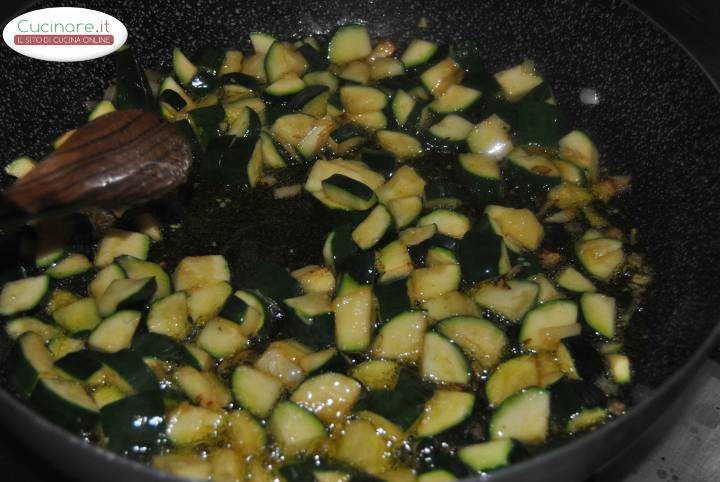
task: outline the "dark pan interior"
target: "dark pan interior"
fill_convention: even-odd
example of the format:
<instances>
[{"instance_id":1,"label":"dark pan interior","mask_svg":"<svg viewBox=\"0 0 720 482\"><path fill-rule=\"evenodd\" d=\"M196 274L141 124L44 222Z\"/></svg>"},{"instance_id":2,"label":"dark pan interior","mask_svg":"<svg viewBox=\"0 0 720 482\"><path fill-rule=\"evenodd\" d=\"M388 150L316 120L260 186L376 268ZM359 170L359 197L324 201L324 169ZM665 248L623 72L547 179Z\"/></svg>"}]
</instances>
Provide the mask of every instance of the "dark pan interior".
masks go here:
<instances>
[{"instance_id":1,"label":"dark pan interior","mask_svg":"<svg viewBox=\"0 0 720 482\"><path fill-rule=\"evenodd\" d=\"M404 41L419 35L451 43L474 40L482 46L489 70L499 70L531 57L552 88L574 127L590 132L611 172L633 174L633 186L626 207L640 230L640 238L657 273L650 300L631 325L628 348L640 387L656 387L679 369L712 333L718 319L720 264L720 201L714 191L720 180L720 96L702 71L684 51L638 12L621 2L537 1L460 2L443 0L382 2L314 1L223 2L219 1L185 2L158 0L151 2L39 2L35 8L63 5L96 8L117 17L126 25L142 65L166 72L170 67L170 49L175 45L192 54L204 46L246 46L248 31L263 30L285 37L291 34L324 33L349 20L367 23L372 33ZM43 155L49 140L82 122L86 115L84 101L98 99L113 74L112 62L107 58L77 63L51 63L24 58L4 45L0 48L0 151L9 160L20 154ZM582 87L594 87L602 100L597 107L582 106L578 94ZM287 212L277 214L276 222L302 231L302 224ZM588 474L594 467L594 457L572 474ZM422 15L429 19L430 27L422 31L415 26ZM611 425L631 424L629 417ZM639 398L653 390L639 390ZM605 429L587 438L601 437Z\"/></svg>"}]
</instances>

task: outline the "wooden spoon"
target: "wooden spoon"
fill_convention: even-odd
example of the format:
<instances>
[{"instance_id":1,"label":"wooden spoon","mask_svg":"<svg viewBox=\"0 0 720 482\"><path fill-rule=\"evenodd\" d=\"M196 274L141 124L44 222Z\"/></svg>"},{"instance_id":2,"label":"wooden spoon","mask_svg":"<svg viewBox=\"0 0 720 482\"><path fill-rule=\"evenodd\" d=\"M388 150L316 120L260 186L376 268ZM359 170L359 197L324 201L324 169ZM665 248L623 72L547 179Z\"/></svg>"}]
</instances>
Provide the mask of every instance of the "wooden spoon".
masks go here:
<instances>
[{"instance_id":1,"label":"wooden spoon","mask_svg":"<svg viewBox=\"0 0 720 482\"><path fill-rule=\"evenodd\" d=\"M6 205L0 217L1 221L26 220L37 217L91 207L114 208L135 206L163 196L186 181L192 161L192 151L184 135L176 128L155 114L127 109L106 114L81 127L60 147L2 193Z\"/></svg>"}]
</instances>

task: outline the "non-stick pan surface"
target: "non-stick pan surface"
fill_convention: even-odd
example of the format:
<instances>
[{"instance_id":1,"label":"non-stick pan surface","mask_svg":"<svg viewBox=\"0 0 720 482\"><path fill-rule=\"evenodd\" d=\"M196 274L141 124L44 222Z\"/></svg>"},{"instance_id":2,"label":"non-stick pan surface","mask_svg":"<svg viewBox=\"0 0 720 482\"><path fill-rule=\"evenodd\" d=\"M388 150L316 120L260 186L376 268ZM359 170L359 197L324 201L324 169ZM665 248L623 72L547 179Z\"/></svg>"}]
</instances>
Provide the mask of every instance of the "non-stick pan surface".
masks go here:
<instances>
[{"instance_id":1,"label":"non-stick pan surface","mask_svg":"<svg viewBox=\"0 0 720 482\"><path fill-rule=\"evenodd\" d=\"M451 43L474 40L481 45L491 72L531 58L553 87L558 100L577 128L587 131L598 144L603 162L613 173L631 173L634 183L626 207L639 229L640 238L656 271L649 302L632 322L627 349L633 360L637 385L632 395L636 403L628 415L574 442L492 475L491 480L578 480L590 474L662 414L663 407L678 393L717 335L720 268L720 198L715 194L720 178L720 95L688 54L638 12L621 2L541 1L534 0L474 2L441 0L391 2L338 0L243 2L157 0L144 2L39 2L34 8L50 6L81 6L105 11L125 23L142 64L152 69L170 70L170 48L177 46L192 54L205 46L244 46L249 30L265 30L282 36L325 32L346 21L366 22L374 34L404 41L419 35ZM50 63L24 58L3 45L0 49L0 152L9 159L21 154L42 155L49 140L84 121L84 101L98 99L114 72L109 58L79 63ZM85 480L130 481L172 480L173 478L86 444L50 425L0 389L0 417L26 441L68 474ZM578 94L583 87L596 88L602 101L595 107L581 105ZM276 222L300 230L298 219L278 212ZM430 27L421 31L416 25L422 15L429 19ZM259 237L255 244L272 244L270 239ZM0 359L7 351L7 343L0 343ZM248 260L230 258L237 268Z\"/></svg>"}]
</instances>

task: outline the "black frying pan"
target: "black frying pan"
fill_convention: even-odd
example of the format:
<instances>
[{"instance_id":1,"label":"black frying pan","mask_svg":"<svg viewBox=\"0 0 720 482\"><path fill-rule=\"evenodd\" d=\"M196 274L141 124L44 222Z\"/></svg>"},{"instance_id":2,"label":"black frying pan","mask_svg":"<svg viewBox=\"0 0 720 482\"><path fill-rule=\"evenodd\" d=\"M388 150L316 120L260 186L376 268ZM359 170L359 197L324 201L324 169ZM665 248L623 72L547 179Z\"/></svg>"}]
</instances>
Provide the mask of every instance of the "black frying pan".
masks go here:
<instances>
[{"instance_id":1,"label":"black frying pan","mask_svg":"<svg viewBox=\"0 0 720 482\"><path fill-rule=\"evenodd\" d=\"M632 323L627 348L634 363L637 385L632 395L635 404L629 414L574 442L493 474L490 480L579 480L586 477L639 435L679 393L716 340L720 297L717 282L720 277L720 199L715 192L720 176L720 95L697 64L672 40L626 4L536 0L476 2L442 0L389 2L340 0L241 2L206 1L199 3L159 0L149 2L39 2L35 8L50 6L81 6L103 10L124 22L143 65L164 71L170 68L170 48L176 45L191 53L204 46L242 46L250 30L265 30L283 36L299 33L324 32L350 20L367 22L374 34L406 41L418 34L452 43L478 39L484 50L489 68L496 71L530 57L552 85L559 101L577 128L588 131L598 144L602 159L612 172L633 174L633 188L627 208L636 222L657 276L650 300ZM98 98L113 75L110 59L58 64L27 59L0 46L0 152L9 159L24 153L40 156L49 139L81 123L86 114L82 102ZM71 476L88 480L123 481L169 481L175 478L87 444L53 426L0 389L0 419L31 446ZM602 101L597 107L582 106L577 96L581 87L595 87ZM422 14L430 20L430 27L422 33L415 26ZM278 212L278 222L299 223ZM7 352L7 342L0 343L0 360ZM236 268L249 260L231 259ZM289 261L276 252L277 262ZM263 238L255 238L255 245L265 244Z\"/></svg>"}]
</instances>

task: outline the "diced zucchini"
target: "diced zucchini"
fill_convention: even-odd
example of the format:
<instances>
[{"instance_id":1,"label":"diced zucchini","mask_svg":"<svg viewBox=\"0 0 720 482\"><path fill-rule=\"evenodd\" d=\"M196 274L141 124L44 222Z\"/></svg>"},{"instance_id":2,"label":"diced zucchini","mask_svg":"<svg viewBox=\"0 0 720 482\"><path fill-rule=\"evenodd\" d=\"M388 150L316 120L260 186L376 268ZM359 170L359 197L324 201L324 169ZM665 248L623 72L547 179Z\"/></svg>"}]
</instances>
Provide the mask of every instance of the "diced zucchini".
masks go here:
<instances>
[{"instance_id":1,"label":"diced zucchini","mask_svg":"<svg viewBox=\"0 0 720 482\"><path fill-rule=\"evenodd\" d=\"M494 205L486 206L485 212L495 232L503 238L508 247L515 252L520 252L524 250L534 251L538 248L544 235L544 229L530 209L518 209Z\"/></svg>"},{"instance_id":2,"label":"diced zucchini","mask_svg":"<svg viewBox=\"0 0 720 482\"><path fill-rule=\"evenodd\" d=\"M394 460L391 449L388 445L385 432L379 430L369 421L361 419L355 419L345 426L344 435L337 441L336 454L337 459L357 469L365 471L371 474L380 474L392 467Z\"/></svg>"},{"instance_id":3,"label":"diced zucchini","mask_svg":"<svg viewBox=\"0 0 720 482\"><path fill-rule=\"evenodd\" d=\"M112 102L108 100L102 100L97 103L88 116L88 121L92 121L106 114L116 111L116 109Z\"/></svg>"},{"instance_id":4,"label":"diced zucchini","mask_svg":"<svg viewBox=\"0 0 720 482\"><path fill-rule=\"evenodd\" d=\"M457 239L461 239L467 232L470 228L470 221L468 217L458 212L445 209L437 209L419 219L417 225L420 226L435 224L439 232Z\"/></svg>"},{"instance_id":5,"label":"diced zucchini","mask_svg":"<svg viewBox=\"0 0 720 482\"><path fill-rule=\"evenodd\" d=\"M419 77L424 87L437 98L446 92L450 86L459 83L463 76L463 70L453 59L448 57L424 71Z\"/></svg>"},{"instance_id":6,"label":"diced zucchini","mask_svg":"<svg viewBox=\"0 0 720 482\"><path fill-rule=\"evenodd\" d=\"M145 360L158 360L195 367L199 369L202 368L202 364L198 362L193 353L188 347L168 336L155 333L140 333L133 338L132 345L132 350L142 357Z\"/></svg>"},{"instance_id":7,"label":"diced zucchini","mask_svg":"<svg viewBox=\"0 0 720 482\"><path fill-rule=\"evenodd\" d=\"M374 357L385 359L396 360L403 362L416 362L420 357L424 341L424 335L427 325L426 318L423 312L417 311L409 311L396 316L381 327L376 336L371 349Z\"/></svg>"},{"instance_id":8,"label":"diced zucchini","mask_svg":"<svg viewBox=\"0 0 720 482\"><path fill-rule=\"evenodd\" d=\"M497 366L488 379L485 389L486 396L491 406L498 407L505 399L527 387L540 386L540 376L537 359L532 355L523 355L506 361Z\"/></svg>"},{"instance_id":9,"label":"diced zucchini","mask_svg":"<svg viewBox=\"0 0 720 482\"><path fill-rule=\"evenodd\" d=\"M575 251L584 268L593 276L601 280L607 281L618 272L625 260L622 241L614 238L596 238L598 239L582 240L576 244Z\"/></svg>"},{"instance_id":10,"label":"diced zucchini","mask_svg":"<svg viewBox=\"0 0 720 482\"><path fill-rule=\"evenodd\" d=\"M306 70L307 66L304 58L299 54L291 49L282 42L274 41L270 46L266 53L264 61L265 76L268 84L272 84L286 75L290 73L301 74Z\"/></svg>"},{"instance_id":11,"label":"diced zucchini","mask_svg":"<svg viewBox=\"0 0 720 482\"><path fill-rule=\"evenodd\" d=\"M463 463L476 472L485 473L511 464L514 460L514 455L519 451L514 440L507 438L488 441L466 446L462 448L458 451L458 456Z\"/></svg>"},{"instance_id":12,"label":"diced zucchini","mask_svg":"<svg viewBox=\"0 0 720 482\"><path fill-rule=\"evenodd\" d=\"M318 450L327 436L325 428L319 419L309 411L292 402L283 401L276 406L268 422L268 431L285 456L291 457L299 453L311 454Z\"/></svg>"},{"instance_id":13,"label":"diced zucchini","mask_svg":"<svg viewBox=\"0 0 720 482\"><path fill-rule=\"evenodd\" d=\"M328 293L334 290L335 284L335 277L329 268L315 265L309 265L291 272L291 274L299 283L305 293Z\"/></svg>"},{"instance_id":14,"label":"diced zucchini","mask_svg":"<svg viewBox=\"0 0 720 482\"><path fill-rule=\"evenodd\" d=\"M368 347L371 340L374 316L373 290L371 286L362 286L351 292L338 297L333 302L335 317L336 343L339 350L346 351L362 351Z\"/></svg>"},{"instance_id":15,"label":"diced zucchini","mask_svg":"<svg viewBox=\"0 0 720 482\"><path fill-rule=\"evenodd\" d=\"M209 255L205 256L194 256L183 258L178 265L173 275L173 281L176 290L180 291L191 290L212 285L222 281L226 282L230 280L230 269L224 257L219 255Z\"/></svg>"},{"instance_id":16,"label":"diced zucchini","mask_svg":"<svg viewBox=\"0 0 720 482\"><path fill-rule=\"evenodd\" d=\"M255 52L263 54L267 53L272 44L276 41L275 37L268 33L262 32L250 32L249 36L254 50Z\"/></svg>"},{"instance_id":17,"label":"diced zucchini","mask_svg":"<svg viewBox=\"0 0 720 482\"><path fill-rule=\"evenodd\" d=\"M352 61L362 59L368 56L372 50L370 39L367 28L361 25L350 24L338 28L330 40L328 47L328 57L331 62L339 65L346 64Z\"/></svg>"},{"instance_id":18,"label":"diced zucchini","mask_svg":"<svg viewBox=\"0 0 720 482\"><path fill-rule=\"evenodd\" d=\"M339 174L335 174L322 181L323 191L330 200L337 203L350 208L361 211L367 210L374 205L377 199L373 190L366 185L349 177Z\"/></svg>"},{"instance_id":19,"label":"diced zucchini","mask_svg":"<svg viewBox=\"0 0 720 482\"><path fill-rule=\"evenodd\" d=\"M265 322L265 309L261 300L254 294L250 292L239 290L232 296L228 297L220 312L220 316L231 320L238 324L243 334L247 337L255 335L261 330Z\"/></svg>"},{"instance_id":20,"label":"diced zucchini","mask_svg":"<svg viewBox=\"0 0 720 482\"><path fill-rule=\"evenodd\" d=\"M94 298L99 298L106 290L109 285L114 281L118 279L122 279L126 277L124 270L117 264L112 263L99 271L93 280L89 285L88 290L89 294Z\"/></svg>"},{"instance_id":21,"label":"diced zucchini","mask_svg":"<svg viewBox=\"0 0 720 482\"><path fill-rule=\"evenodd\" d=\"M225 51L224 57L222 63L218 72L218 76L221 77L226 74L231 73L237 73L241 72L242 68L242 63L244 56L243 52L239 50L234 49L230 49Z\"/></svg>"},{"instance_id":22,"label":"diced zucchini","mask_svg":"<svg viewBox=\"0 0 720 482\"><path fill-rule=\"evenodd\" d=\"M47 341L57 336L61 333L57 327L46 323L34 317L28 317L27 316L10 320L5 325L5 331L10 338L15 340L25 333L30 332L38 334L43 340Z\"/></svg>"},{"instance_id":23,"label":"diced zucchini","mask_svg":"<svg viewBox=\"0 0 720 482\"><path fill-rule=\"evenodd\" d=\"M459 163L458 166L459 177L464 186L481 199L494 200L500 195L500 170L497 161L491 157L484 154L479 154L465 153L458 156Z\"/></svg>"},{"instance_id":24,"label":"diced zucchini","mask_svg":"<svg viewBox=\"0 0 720 482\"><path fill-rule=\"evenodd\" d=\"M272 138L268 133L264 131L260 133L261 150L264 165L269 168L281 168L286 166L287 162L285 152Z\"/></svg>"},{"instance_id":25,"label":"diced zucchini","mask_svg":"<svg viewBox=\"0 0 720 482\"><path fill-rule=\"evenodd\" d=\"M240 365L235 370L232 377L232 390L236 401L243 407L248 410L254 415L261 418L269 416L273 408L283 392L283 385L278 379L271 375L246 365Z\"/></svg>"},{"instance_id":26,"label":"diced zucchini","mask_svg":"<svg viewBox=\"0 0 720 482\"><path fill-rule=\"evenodd\" d=\"M388 181L375 188L379 200L383 203L387 203L392 200L413 196L423 196L426 182L411 166L401 166Z\"/></svg>"},{"instance_id":27,"label":"diced zucchini","mask_svg":"<svg viewBox=\"0 0 720 482\"><path fill-rule=\"evenodd\" d=\"M458 316L476 316L480 313L474 302L466 295L458 291L452 291L440 296L423 302L421 306L431 320L431 323L448 318Z\"/></svg>"},{"instance_id":28,"label":"diced zucchini","mask_svg":"<svg viewBox=\"0 0 720 482\"><path fill-rule=\"evenodd\" d=\"M393 218L396 227L401 228L409 225L418 217L422 210L423 206L422 198L418 196L408 196L408 197L393 199L387 202L386 206L390 212Z\"/></svg>"},{"instance_id":29,"label":"diced zucchini","mask_svg":"<svg viewBox=\"0 0 720 482\"><path fill-rule=\"evenodd\" d=\"M366 250L371 248L380 241L391 225L392 219L390 214L385 206L381 205L377 205L370 213L355 229L352 233L352 239L361 249Z\"/></svg>"},{"instance_id":30,"label":"diced zucchini","mask_svg":"<svg viewBox=\"0 0 720 482\"><path fill-rule=\"evenodd\" d=\"M550 159L543 155L539 154L529 154L524 150L520 148L516 148L507 155L508 163L504 174L513 182L513 185L532 193L547 192L551 187L560 183L560 173Z\"/></svg>"},{"instance_id":31,"label":"diced zucchini","mask_svg":"<svg viewBox=\"0 0 720 482\"><path fill-rule=\"evenodd\" d=\"M5 283L0 294L0 315L9 316L32 310L40 304L45 298L48 292L49 286L49 277L46 275L25 278Z\"/></svg>"},{"instance_id":32,"label":"diced zucchini","mask_svg":"<svg viewBox=\"0 0 720 482\"><path fill-rule=\"evenodd\" d=\"M217 410L229 405L232 400L230 392L224 384L212 373L203 371L203 373L189 366L184 366L175 371L174 375L174 379L182 390L192 402L206 408Z\"/></svg>"},{"instance_id":33,"label":"diced zucchini","mask_svg":"<svg viewBox=\"0 0 720 482\"><path fill-rule=\"evenodd\" d=\"M438 45L435 43L427 40L419 39L413 39L409 44L401 56L401 60L407 68L417 67L430 61L438 50Z\"/></svg>"},{"instance_id":34,"label":"diced zucchini","mask_svg":"<svg viewBox=\"0 0 720 482\"><path fill-rule=\"evenodd\" d=\"M581 296L580 303L583 317L590 327L607 338L613 338L615 335L615 325L617 314L615 298L597 293L585 293Z\"/></svg>"},{"instance_id":35,"label":"diced zucchini","mask_svg":"<svg viewBox=\"0 0 720 482\"><path fill-rule=\"evenodd\" d=\"M460 287L461 275L460 265L441 265L427 268L416 269L411 273L408 284L408 292L411 299L421 301L431 299L452 291L456 291Z\"/></svg>"},{"instance_id":36,"label":"diced zucchini","mask_svg":"<svg viewBox=\"0 0 720 482\"><path fill-rule=\"evenodd\" d=\"M373 87L358 85L346 85L339 89L340 98L345 111L350 114L361 114L369 112L381 111L387 104L387 95L381 90Z\"/></svg>"},{"instance_id":37,"label":"diced zucchini","mask_svg":"<svg viewBox=\"0 0 720 482\"><path fill-rule=\"evenodd\" d=\"M611 375L615 382L622 385L630 383L631 379L631 367L629 358L625 355L619 354L611 354L606 357Z\"/></svg>"},{"instance_id":38,"label":"diced zucchini","mask_svg":"<svg viewBox=\"0 0 720 482\"><path fill-rule=\"evenodd\" d=\"M176 47L173 50L173 67L176 75L181 84L188 85L198 72L198 68L186 57L180 49Z\"/></svg>"},{"instance_id":39,"label":"diced zucchini","mask_svg":"<svg viewBox=\"0 0 720 482\"><path fill-rule=\"evenodd\" d=\"M439 148L444 149L450 149L459 148L463 146L465 140L474 127L472 123L460 116L455 114L448 114L440 121L430 127L428 131L431 137L430 142Z\"/></svg>"},{"instance_id":40,"label":"diced zucchini","mask_svg":"<svg viewBox=\"0 0 720 482\"><path fill-rule=\"evenodd\" d=\"M393 241L381 249L376 260L376 265L381 276L380 283L389 283L393 281L407 277L414 268L412 260L405 245L399 241Z\"/></svg>"},{"instance_id":41,"label":"diced zucchini","mask_svg":"<svg viewBox=\"0 0 720 482\"><path fill-rule=\"evenodd\" d=\"M166 429L166 433L169 440L176 445L188 445L210 440L215 437L223 422L224 417L223 413L192 405L186 402L184 402L167 415Z\"/></svg>"},{"instance_id":42,"label":"diced zucchini","mask_svg":"<svg viewBox=\"0 0 720 482\"><path fill-rule=\"evenodd\" d=\"M468 146L471 152L478 154L483 154L497 160L501 159L512 150L513 146L510 134L510 126L498 116L494 114L477 124L473 130L468 134L467 141Z\"/></svg>"},{"instance_id":43,"label":"diced zucchini","mask_svg":"<svg viewBox=\"0 0 720 482\"><path fill-rule=\"evenodd\" d=\"M543 274L536 274L527 279L536 283L539 287L537 303L540 304L550 301L563 298L562 294L557 289L553 283Z\"/></svg>"},{"instance_id":44,"label":"diced zucchini","mask_svg":"<svg viewBox=\"0 0 720 482\"><path fill-rule=\"evenodd\" d=\"M119 311L106 319L95 328L88 339L88 346L94 350L109 353L113 353L126 348L130 348L132 340L141 318L141 313L137 311L125 310L127 311Z\"/></svg>"},{"instance_id":45,"label":"diced zucchini","mask_svg":"<svg viewBox=\"0 0 720 482\"><path fill-rule=\"evenodd\" d=\"M427 403L423 414L420 419L416 428L416 434L420 437L430 437L435 436L461 423L471 416L475 402L475 396L470 393L456 391L438 390Z\"/></svg>"},{"instance_id":46,"label":"diced zucchini","mask_svg":"<svg viewBox=\"0 0 720 482\"><path fill-rule=\"evenodd\" d=\"M573 329L577 323L577 305L571 300L555 300L538 306L527 313L522 323L519 338L519 342L528 348L540 350L554 349L561 338L576 334ZM566 332L567 328L572 330Z\"/></svg>"},{"instance_id":47,"label":"diced zucchini","mask_svg":"<svg viewBox=\"0 0 720 482\"><path fill-rule=\"evenodd\" d=\"M101 322L101 316L107 316L107 314L99 313L99 306L93 298L84 298L58 309L53 312L53 318L55 322L66 330L72 333L77 333L92 330Z\"/></svg>"},{"instance_id":48,"label":"diced zucchini","mask_svg":"<svg viewBox=\"0 0 720 482\"><path fill-rule=\"evenodd\" d=\"M232 287L226 282L222 281L195 289L194 288L187 298L188 311L193 321L198 322L205 321L218 315L227 299L232 293Z\"/></svg>"},{"instance_id":49,"label":"diced zucchini","mask_svg":"<svg viewBox=\"0 0 720 482\"><path fill-rule=\"evenodd\" d=\"M420 372L423 378L430 380L437 383L450 383L465 384L470 381L470 370L466 358L459 348L445 337L433 332L427 332L424 337L423 352L420 367Z\"/></svg>"},{"instance_id":50,"label":"diced zucchini","mask_svg":"<svg viewBox=\"0 0 720 482\"><path fill-rule=\"evenodd\" d=\"M100 242L94 261L95 266L99 268L103 268L109 265L119 256L128 255L143 260L147 259L150 243L150 238L145 234L133 232L112 228L108 230Z\"/></svg>"},{"instance_id":51,"label":"diced zucchini","mask_svg":"<svg viewBox=\"0 0 720 482\"><path fill-rule=\"evenodd\" d=\"M36 163L34 160L27 156L22 156L15 159L9 163L5 166L4 171L9 175L19 179L23 177L35 167Z\"/></svg>"},{"instance_id":52,"label":"diced zucchini","mask_svg":"<svg viewBox=\"0 0 720 482\"><path fill-rule=\"evenodd\" d=\"M119 310L128 309L141 309L145 307L152 298L156 290L156 282L154 277L148 277L139 279L119 279L112 282L101 296L97 300L97 311L101 317L106 317L114 313ZM94 304L95 300L90 299Z\"/></svg>"},{"instance_id":53,"label":"diced zucchini","mask_svg":"<svg viewBox=\"0 0 720 482\"><path fill-rule=\"evenodd\" d=\"M488 308L502 315L511 320L520 320L537 302L539 288L537 284L532 282L520 280L514 280L506 281L502 279L496 283L485 283L476 288L473 292L473 300L481 306Z\"/></svg>"},{"instance_id":54,"label":"diced zucchini","mask_svg":"<svg viewBox=\"0 0 720 482\"><path fill-rule=\"evenodd\" d=\"M46 271L47 274L56 279L62 279L66 278L87 272L92 268L92 264L87 257L81 254L71 254L58 262Z\"/></svg>"},{"instance_id":55,"label":"diced zucchini","mask_svg":"<svg viewBox=\"0 0 720 482\"><path fill-rule=\"evenodd\" d=\"M154 277L157 287L152 299L155 300L166 297L172 292L172 288L170 278L160 265L151 262L138 259L128 255L124 255L116 258L116 262L123 270L128 278L136 280L150 277Z\"/></svg>"},{"instance_id":56,"label":"diced zucchini","mask_svg":"<svg viewBox=\"0 0 720 482\"><path fill-rule=\"evenodd\" d=\"M400 60L390 57L385 57L383 58L375 58L370 61L370 76L372 80L379 80L402 76L405 72L404 64Z\"/></svg>"},{"instance_id":57,"label":"diced zucchini","mask_svg":"<svg viewBox=\"0 0 720 482\"><path fill-rule=\"evenodd\" d=\"M430 104L430 109L439 114L446 114L466 111L477 104L482 94L480 91L466 86L454 84L449 86L447 90L439 97Z\"/></svg>"},{"instance_id":58,"label":"diced zucchini","mask_svg":"<svg viewBox=\"0 0 720 482\"><path fill-rule=\"evenodd\" d=\"M495 79L502 88L505 98L511 102L518 102L528 93L543 82L543 78L536 74L533 64L528 61L495 74Z\"/></svg>"},{"instance_id":59,"label":"diced zucchini","mask_svg":"<svg viewBox=\"0 0 720 482\"><path fill-rule=\"evenodd\" d=\"M316 85L320 85L328 87L330 94L334 93L338 90L339 82L337 78L331 72L327 71L315 71L305 74L303 79L308 86Z\"/></svg>"},{"instance_id":60,"label":"diced zucchini","mask_svg":"<svg viewBox=\"0 0 720 482\"><path fill-rule=\"evenodd\" d=\"M228 428L228 436L232 449L245 456L254 455L259 455L264 451L267 440L265 430L261 424L246 410L236 410L231 412L226 416L226 420Z\"/></svg>"},{"instance_id":61,"label":"diced zucchini","mask_svg":"<svg viewBox=\"0 0 720 482\"><path fill-rule=\"evenodd\" d=\"M395 94L392 101L392 111L396 122L398 126L403 127L410 122L413 113L416 112L417 102L413 97L400 88Z\"/></svg>"},{"instance_id":62,"label":"diced zucchini","mask_svg":"<svg viewBox=\"0 0 720 482\"><path fill-rule=\"evenodd\" d=\"M85 342L81 339L61 335L50 340L48 344L48 347L54 360L58 360L70 354L83 350L85 347Z\"/></svg>"},{"instance_id":63,"label":"diced zucchini","mask_svg":"<svg viewBox=\"0 0 720 482\"><path fill-rule=\"evenodd\" d=\"M366 62L355 60L345 65L339 75L339 78L346 83L351 83L365 85L369 83L371 71L370 67Z\"/></svg>"},{"instance_id":64,"label":"diced zucchini","mask_svg":"<svg viewBox=\"0 0 720 482\"><path fill-rule=\"evenodd\" d=\"M351 375L363 384L367 390L384 390L393 389L397 383L400 370L399 365L395 362L387 360L369 360L358 365L352 370Z\"/></svg>"},{"instance_id":65,"label":"diced zucchini","mask_svg":"<svg viewBox=\"0 0 720 482\"><path fill-rule=\"evenodd\" d=\"M595 292L596 288L590 280L577 270L571 266L566 266L560 270L560 271L557 275L555 280L560 287L573 292L580 293Z\"/></svg>"},{"instance_id":66,"label":"diced zucchini","mask_svg":"<svg viewBox=\"0 0 720 482\"><path fill-rule=\"evenodd\" d=\"M188 307L187 298L184 292L178 292L154 302L151 306L146 320L148 331L168 336L178 340L184 339L190 331L191 327L188 321L189 312Z\"/></svg>"},{"instance_id":67,"label":"diced zucchini","mask_svg":"<svg viewBox=\"0 0 720 482\"><path fill-rule=\"evenodd\" d=\"M437 330L456 344L474 361L484 368L488 369L495 366L507 349L508 341L504 332L484 318L469 316L455 316L444 320L438 324Z\"/></svg>"},{"instance_id":68,"label":"diced zucchini","mask_svg":"<svg viewBox=\"0 0 720 482\"><path fill-rule=\"evenodd\" d=\"M576 165L585 170L591 181L597 178L599 154L596 147L592 141L585 133L575 130L564 136L559 142L559 153L561 158L571 162Z\"/></svg>"},{"instance_id":69,"label":"diced zucchini","mask_svg":"<svg viewBox=\"0 0 720 482\"><path fill-rule=\"evenodd\" d=\"M38 411L57 424L69 430L90 429L98 422L98 407L79 382L72 380L66 380L55 377L49 377L40 379L32 395L31 403Z\"/></svg>"},{"instance_id":70,"label":"diced zucchini","mask_svg":"<svg viewBox=\"0 0 720 482\"><path fill-rule=\"evenodd\" d=\"M246 346L248 341L240 325L231 321L221 318L215 318L207 322L198 336L197 341L198 346L206 351L216 358L221 358L230 357Z\"/></svg>"},{"instance_id":71,"label":"diced zucchini","mask_svg":"<svg viewBox=\"0 0 720 482\"><path fill-rule=\"evenodd\" d=\"M350 412L360 396L362 390L360 383L349 377L338 373L328 372L311 378L300 384L290 397L291 401L311 412L324 423L329 424L343 420Z\"/></svg>"},{"instance_id":72,"label":"diced zucchini","mask_svg":"<svg viewBox=\"0 0 720 482\"><path fill-rule=\"evenodd\" d=\"M377 143L382 148L394 154L399 159L409 159L417 157L421 155L423 151L422 146L417 138L405 133L401 132L382 129L375 133Z\"/></svg>"},{"instance_id":73,"label":"diced zucchini","mask_svg":"<svg viewBox=\"0 0 720 482\"><path fill-rule=\"evenodd\" d=\"M53 369L53 360L49 351L46 347L43 338L35 333L29 332L20 336L17 341L17 345L14 348L15 352L11 364L9 375L9 382L21 397L28 398L34 390L40 378L52 375Z\"/></svg>"},{"instance_id":74,"label":"diced zucchini","mask_svg":"<svg viewBox=\"0 0 720 482\"><path fill-rule=\"evenodd\" d=\"M505 400L493 415L490 424L490 435L492 439L515 439L527 445L542 443L546 439L549 428L550 406L550 395L546 390L535 388L529 388Z\"/></svg>"}]
</instances>

